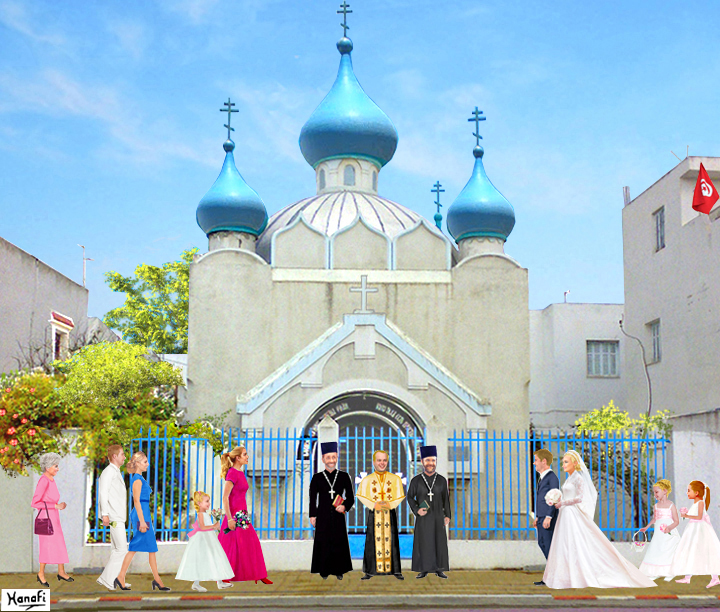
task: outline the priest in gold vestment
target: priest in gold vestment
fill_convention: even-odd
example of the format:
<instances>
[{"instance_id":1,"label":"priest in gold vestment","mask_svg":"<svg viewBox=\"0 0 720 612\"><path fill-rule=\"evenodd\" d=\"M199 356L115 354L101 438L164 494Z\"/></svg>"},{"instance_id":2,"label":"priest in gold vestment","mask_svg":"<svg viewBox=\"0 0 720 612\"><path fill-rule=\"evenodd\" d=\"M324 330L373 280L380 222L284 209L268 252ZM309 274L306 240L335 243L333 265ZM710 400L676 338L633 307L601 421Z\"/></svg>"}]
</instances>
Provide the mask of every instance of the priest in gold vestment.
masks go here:
<instances>
[{"instance_id":1,"label":"priest in gold vestment","mask_svg":"<svg viewBox=\"0 0 720 612\"><path fill-rule=\"evenodd\" d=\"M363 478L359 485L356 496L367 508L366 517L367 530L363 562L363 580L367 580L376 575L392 575L401 580L405 579L401 572L397 514L396 507L406 498L401 478L388 471L389 455L386 451L378 450L373 455L374 472Z\"/></svg>"}]
</instances>

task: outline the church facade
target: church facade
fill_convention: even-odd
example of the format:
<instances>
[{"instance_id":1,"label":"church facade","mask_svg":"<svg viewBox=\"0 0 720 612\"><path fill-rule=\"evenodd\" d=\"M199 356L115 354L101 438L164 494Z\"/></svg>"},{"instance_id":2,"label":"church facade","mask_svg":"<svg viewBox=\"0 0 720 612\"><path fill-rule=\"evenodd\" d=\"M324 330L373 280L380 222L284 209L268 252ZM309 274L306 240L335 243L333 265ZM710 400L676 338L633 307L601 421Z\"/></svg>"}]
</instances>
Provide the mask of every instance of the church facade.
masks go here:
<instances>
[{"instance_id":1,"label":"church facade","mask_svg":"<svg viewBox=\"0 0 720 612\"><path fill-rule=\"evenodd\" d=\"M483 149L478 145L468 157L468 183L448 210L447 228L454 241L413 210L379 195L380 171L392 158L399 139L393 123L363 91L352 70L352 42L344 36L338 43L340 66L335 83L302 129L299 140L302 153L316 174L316 193L269 216L261 199L246 183L234 165L232 140L224 142L226 157L220 176L198 206L197 221L209 238L209 249L191 264L188 369L188 417L230 412L226 422L243 430L286 427L311 432L325 416L331 416L340 426L443 431L523 430L529 426L528 387L530 381L528 271L503 251L515 221L513 208L491 183L483 168Z\"/></svg>"}]
</instances>

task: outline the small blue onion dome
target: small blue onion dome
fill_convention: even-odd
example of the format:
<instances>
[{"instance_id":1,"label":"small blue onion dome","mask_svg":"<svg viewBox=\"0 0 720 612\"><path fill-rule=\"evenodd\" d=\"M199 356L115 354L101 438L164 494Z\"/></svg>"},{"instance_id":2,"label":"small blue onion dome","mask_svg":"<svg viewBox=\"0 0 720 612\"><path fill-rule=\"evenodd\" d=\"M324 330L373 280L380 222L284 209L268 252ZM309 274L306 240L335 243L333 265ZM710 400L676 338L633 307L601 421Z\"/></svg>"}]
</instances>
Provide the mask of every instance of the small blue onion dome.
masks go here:
<instances>
[{"instance_id":1,"label":"small blue onion dome","mask_svg":"<svg viewBox=\"0 0 720 612\"><path fill-rule=\"evenodd\" d=\"M196 216L197 222L200 227L207 235L220 231L232 231L249 233L256 236L263 232L267 223L268 217L266 208L261 198L245 181L236 168L233 153L236 144L229 138L223 145L226 154L224 163L220 173L214 184L201 200L198 206Z\"/></svg>"},{"instance_id":2,"label":"small blue onion dome","mask_svg":"<svg viewBox=\"0 0 720 612\"><path fill-rule=\"evenodd\" d=\"M487 176L482 161L484 151L482 147L476 146L473 151L475 162L473 173L469 181L448 209L447 216L447 227L449 232L457 242L466 238L477 237L490 237L499 238L505 241L513 229L515 222L515 216L513 207L503 195L496 189Z\"/></svg>"},{"instance_id":3,"label":"small blue onion dome","mask_svg":"<svg viewBox=\"0 0 720 612\"><path fill-rule=\"evenodd\" d=\"M351 56L353 45L349 38L344 37L336 44L341 56L338 75L331 89L302 128L299 140L301 151L307 162L314 167L323 160L335 158L353 157L368 158L382 167L390 161L396 151L398 140L398 134L392 122L387 116L366 94L359 83L353 71Z\"/></svg>"}]
</instances>

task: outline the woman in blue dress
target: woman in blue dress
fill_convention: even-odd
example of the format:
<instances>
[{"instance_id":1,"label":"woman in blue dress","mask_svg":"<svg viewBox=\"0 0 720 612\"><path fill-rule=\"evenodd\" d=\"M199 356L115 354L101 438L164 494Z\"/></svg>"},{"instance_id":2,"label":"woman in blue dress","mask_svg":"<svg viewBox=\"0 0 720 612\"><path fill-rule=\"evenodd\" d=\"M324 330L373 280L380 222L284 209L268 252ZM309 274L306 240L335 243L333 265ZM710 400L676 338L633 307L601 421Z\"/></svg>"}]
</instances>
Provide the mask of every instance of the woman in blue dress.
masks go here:
<instances>
[{"instance_id":1,"label":"woman in blue dress","mask_svg":"<svg viewBox=\"0 0 720 612\"><path fill-rule=\"evenodd\" d=\"M130 517L133 533L122 567L115 581L114 586L123 590L131 590L125 583L126 572L136 552L149 552L149 562L153 577L152 590L170 591L170 587L165 587L157 569L156 553L158 550L149 503L152 491L148 483L141 474L147 470L149 463L144 452L135 452L127 463L126 470L130 477L130 488L132 493L133 505Z\"/></svg>"}]
</instances>

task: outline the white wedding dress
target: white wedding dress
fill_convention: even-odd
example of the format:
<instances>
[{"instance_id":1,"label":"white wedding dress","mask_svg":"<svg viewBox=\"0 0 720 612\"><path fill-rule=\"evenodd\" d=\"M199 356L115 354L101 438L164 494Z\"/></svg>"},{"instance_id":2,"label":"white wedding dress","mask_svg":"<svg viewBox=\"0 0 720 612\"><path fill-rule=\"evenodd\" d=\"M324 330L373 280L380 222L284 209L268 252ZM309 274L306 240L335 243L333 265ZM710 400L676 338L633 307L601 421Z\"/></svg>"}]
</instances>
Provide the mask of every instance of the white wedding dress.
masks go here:
<instances>
[{"instance_id":1,"label":"white wedding dress","mask_svg":"<svg viewBox=\"0 0 720 612\"><path fill-rule=\"evenodd\" d=\"M593 521L597 493L584 465L570 475L562 486L562 500L543 579L547 586L554 589L591 587L600 588L635 588L656 587L655 583L642 573L619 553Z\"/></svg>"}]
</instances>

